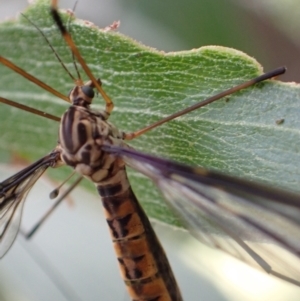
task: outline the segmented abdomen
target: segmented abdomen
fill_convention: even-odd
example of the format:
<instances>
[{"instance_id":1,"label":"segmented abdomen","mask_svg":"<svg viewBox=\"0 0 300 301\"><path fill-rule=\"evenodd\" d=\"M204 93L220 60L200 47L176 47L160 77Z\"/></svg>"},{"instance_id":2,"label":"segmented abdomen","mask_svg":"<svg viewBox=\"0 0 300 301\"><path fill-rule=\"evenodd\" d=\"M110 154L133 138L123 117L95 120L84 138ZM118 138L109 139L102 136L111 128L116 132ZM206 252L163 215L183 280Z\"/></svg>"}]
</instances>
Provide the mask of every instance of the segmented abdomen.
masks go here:
<instances>
[{"instance_id":1,"label":"segmented abdomen","mask_svg":"<svg viewBox=\"0 0 300 301\"><path fill-rule=\"evenodd\" d=\"M125 168L118 172L118 181L111 181L105 184L98 184L97 188L102 200L105 211L107 222L109 226L114 246L120 266L122 276L124 280L132 300L139 301L182 301L181 295L167 258L162 247L157 238L146 215L137 200L128 181Z\"/></svg>"}]
</instances>

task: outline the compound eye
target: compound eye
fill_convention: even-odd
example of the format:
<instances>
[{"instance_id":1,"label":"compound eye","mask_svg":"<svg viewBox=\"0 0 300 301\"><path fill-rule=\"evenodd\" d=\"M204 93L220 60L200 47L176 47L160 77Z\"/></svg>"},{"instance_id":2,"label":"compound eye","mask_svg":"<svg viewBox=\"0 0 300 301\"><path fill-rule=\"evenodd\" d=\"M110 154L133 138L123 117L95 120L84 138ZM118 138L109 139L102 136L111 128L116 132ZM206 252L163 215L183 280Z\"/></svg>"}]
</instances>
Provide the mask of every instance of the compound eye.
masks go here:
<instances>
[{"instance_id":1,"label":"compound eye","mask_svg":"<svg viewBox=\"0 0 300 301\"><path fill-rule=\"evenodd\" d=\"M94 91L91 87L87 86L82 86L81 89L82 91L86 96L90 98L94 98Z\"/></svg>"}]
</instances>

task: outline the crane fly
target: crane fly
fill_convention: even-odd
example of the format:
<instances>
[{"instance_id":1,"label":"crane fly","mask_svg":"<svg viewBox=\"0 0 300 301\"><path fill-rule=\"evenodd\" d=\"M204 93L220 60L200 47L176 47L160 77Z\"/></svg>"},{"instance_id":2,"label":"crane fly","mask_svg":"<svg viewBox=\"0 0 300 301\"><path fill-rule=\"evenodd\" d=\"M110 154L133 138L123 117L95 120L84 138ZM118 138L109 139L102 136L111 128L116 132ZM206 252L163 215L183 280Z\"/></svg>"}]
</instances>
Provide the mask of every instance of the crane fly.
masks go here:
<instances>
[{"instance_id":1,"label":"crane fly","mask_svg":"<svg viewBox=\"0 0 300 301\"><path fill-rule=\"evenodd\" d=\"M291 264L289 257L272 253L265 242L272 243L277 247L281 247L292 257L299 261L300 242L300 195L269 187L198 167L192 167L169 160L142 153L129 147L124 140L132 140L162 124L206 105L235 92L285 72L285 68L279 68L216 95L132 133L123 132L107 121L115 106L103 88L100 80L94 77L66 28L57 10L57 1L53 0L51 4L51 14L72 53L90 80L84 84L79 74L74 87L68 96L63 95L23 70L4 57L0 57L0 62L39 86L71 104L69 108L60 118L16 103L1 97L0 101L51 119L60 123L58 144L50 153L6 180L0 183L0 257L4 256L12 244L18 232L24 200L34 184L49 167L71 166L74 170L94 183L101 198L121 273L130 296L134 300L178 301L183 299L167 258L157 238L145 213L132 190L126 174L126 165L131 167L150 178L162 191L168 203L180 215L191 232L200 240L211 246L221 249L253 265L257 265L268 273L300 286L300 266ZM105 100L105 111L93 111L90 106L94 97L95 89ZM248 243L252 232L256 232L262 244ZM245 227L250 237L243 237L239 234Z\"/></svg>"}]
</instances>

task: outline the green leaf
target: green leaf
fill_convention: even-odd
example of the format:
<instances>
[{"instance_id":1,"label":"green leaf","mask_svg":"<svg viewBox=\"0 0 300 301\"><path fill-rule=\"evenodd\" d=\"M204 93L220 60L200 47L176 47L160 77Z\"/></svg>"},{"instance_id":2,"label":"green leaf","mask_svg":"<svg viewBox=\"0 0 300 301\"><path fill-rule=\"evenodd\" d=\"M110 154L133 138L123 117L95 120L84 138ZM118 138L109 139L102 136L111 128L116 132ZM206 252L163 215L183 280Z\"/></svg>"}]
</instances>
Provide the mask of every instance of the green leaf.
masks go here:
<instances>
[{"instance_id":1,"label":"green leaf","mask_svg":"<svg viewBox=\"0 0 300 301\"><path fill-rule=\"evenodd\" d=\"M193 165L199 165L293 190L299 191L300 175L300 90L298 85L271 80L237 93L158 128L137 139L130 144L139 150ZM131 39L115 32L104 32L87 22L76 20L71 23L72 36L93 73L101 78L104 88L116 105L110 120L121 129L128 132L134 131L177 111L262 73L262 68L254 59L236 50L215 46L209 46L194 50L172 53L163 53L139 44ZM62 93L67 94L74 84L60 65L42 36L34 27L21 17L19 20L3 23L0 28L0 54ZM56 146L58 123L0 104L0 114L1 161L7 160L8 154L15 153L31 161L36 160ZM66 110L68 104L24 79L5 67L0 65L1 80L0 85L1 96L59 116ZM38 1L25 12L26 16L35 23L47 36L53 46L71 72L75 74L69 49L64 43L49 14L48 1ZM148 180L132 171L130 175L133 188L149 214L163 221L174 224L177 220L168 211L158 192ZM103 108L103 102L100 97L95 100L94 108ZM55 169L55 178L59 172Z\"/></svg>"}]
</instances>

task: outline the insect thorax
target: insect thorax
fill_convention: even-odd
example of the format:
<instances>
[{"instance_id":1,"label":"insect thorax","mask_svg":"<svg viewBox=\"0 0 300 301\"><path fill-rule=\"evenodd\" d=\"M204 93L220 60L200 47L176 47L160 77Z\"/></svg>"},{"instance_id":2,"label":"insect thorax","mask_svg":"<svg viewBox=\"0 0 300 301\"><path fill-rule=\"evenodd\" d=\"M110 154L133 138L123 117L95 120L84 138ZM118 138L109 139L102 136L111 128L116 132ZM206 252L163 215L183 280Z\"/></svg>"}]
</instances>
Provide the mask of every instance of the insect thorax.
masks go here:
<instances>
[{"instance_id":1,"label":"insect thorax","mask_svg":"<svg viewBox=\"0 0 300 301\"><path fill-rule=\"evenodd\" d=\"M73 167L79 173L87 177L95 183L105 181L114 176L119 170L123 168L124 164L121 160L110 154L103 152L101 148L104 144L109 145L119 145L126 146L122 139L123 135L116 127L107 121L108 115L105 111L93 111L88 108L80 106L72 105L62 116L59 134L59 146L62 161L68 165Z\"/></svg>"}]
</instances>

